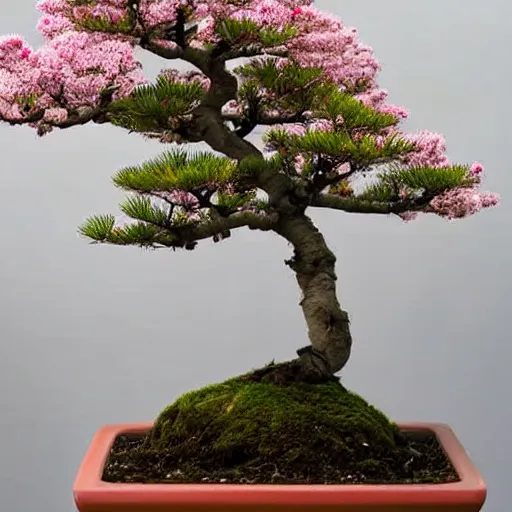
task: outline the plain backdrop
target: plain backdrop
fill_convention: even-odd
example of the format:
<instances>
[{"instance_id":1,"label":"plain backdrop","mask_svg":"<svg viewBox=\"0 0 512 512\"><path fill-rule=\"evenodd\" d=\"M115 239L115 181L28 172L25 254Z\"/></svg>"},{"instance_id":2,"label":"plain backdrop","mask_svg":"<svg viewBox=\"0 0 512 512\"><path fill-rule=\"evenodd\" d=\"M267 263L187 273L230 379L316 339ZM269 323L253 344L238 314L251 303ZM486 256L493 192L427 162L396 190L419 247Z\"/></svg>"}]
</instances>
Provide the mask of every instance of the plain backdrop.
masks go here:
<instances>
[{"instance_id":1,"label":"plain backdrop","mask_svg":"<svg viewBox=\"0 0 512 512\"><path fill-rule=\"evenodd\" d=\"M91 125L57 132L39 140L31 128L0 125L0 509L6 512L70 512L73 508L71 489L77 467L95 430L104 423L152 420L165 405L187 390L224 379L276 359L290 358L307 340L294 276L283 264L291 249L272 235L240 230L225 244L201 243L196 252L147 252L134 248L93 246L77 236L76 228L89 214L115 212L122 197L109 180L118 168L156 156L162 147L112 127ZM510 402L512 350L509 337L511 293L511 177L510 160L512 103L509 90L512 4L504 0L473 1L319 0L316 6L339 14L346 23L358 27L362 40L372 46L383 66L380 83L390 91L390 100L411 109L408 130L428 129L445 133L450 159L463 163L481 160L487 169L486 187L503 195L501 207L453 224L427 215L408 225L395 218L350 215L333 211L311 211L338 257L340 299L351 314L355 342L353 357L343 374L343 382L398 421L437 421L450 423L485 476L490 490L485 512L505 512L509 506L512 412ZM34 0L1 1L0 33L21 33L34 45L40 44ZM150 77L166 63L144 55Z\"/></svg>"}]
</instances>

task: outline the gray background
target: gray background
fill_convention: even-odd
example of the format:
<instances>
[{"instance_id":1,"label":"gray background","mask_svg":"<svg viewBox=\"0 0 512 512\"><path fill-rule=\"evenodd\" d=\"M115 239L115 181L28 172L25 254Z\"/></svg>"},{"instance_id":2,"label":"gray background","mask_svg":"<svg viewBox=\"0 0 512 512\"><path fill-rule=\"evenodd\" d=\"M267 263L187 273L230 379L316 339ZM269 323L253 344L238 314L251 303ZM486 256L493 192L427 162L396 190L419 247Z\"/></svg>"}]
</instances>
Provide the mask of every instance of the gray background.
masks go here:
<instances>
[{"instance_id":1,"label":"gray background","mask_svg":"<svg viewBox=\"0 0 512 512\"><path fill-rule=\"evenodd\" d=\"M0 172L0 509L7 512L66 512L73 509L71 491L75 471L95 430L104 423L150 420L180 393L237 374L276 358L287 359L307 340L293 276L283 265L290 247L271 235L242 231L222 245L204 243L193 253L144 252L135 248L95 247L77 237L75 227L90 213L114 212L121 196L110 183L110 175L121 167L156 155L163 148L108 126L88 126L55 133L40 140L31 129L0 126L1 167ZM509 338L511 269L509 140L512 105L509 95L512 6L505 0L478 2L432 0L428 2L361 0L318 0L317 6L341 14L346 23L358 26L363 40L373 46L384 67L380 82L391 91L391 100L411 109L410 129L429 128L446 134L451 159L463 162L484 161L488 175L486 185L504 196L500 208L454 224L429 216L405 226L397 219L319 211L311 212L339 257L341 299L352 315L355 344L353 358L343 375L344 382L398 420L439 421L451 424L486 478L490 490L485 512L508 511L510 474L512 413L508 403L512 351ZM1 1L0 33L23 33L33 45L37 43L35 0ZM155 58L144 58L151 76L164 65Z\"/></svg>"}]
</instances>

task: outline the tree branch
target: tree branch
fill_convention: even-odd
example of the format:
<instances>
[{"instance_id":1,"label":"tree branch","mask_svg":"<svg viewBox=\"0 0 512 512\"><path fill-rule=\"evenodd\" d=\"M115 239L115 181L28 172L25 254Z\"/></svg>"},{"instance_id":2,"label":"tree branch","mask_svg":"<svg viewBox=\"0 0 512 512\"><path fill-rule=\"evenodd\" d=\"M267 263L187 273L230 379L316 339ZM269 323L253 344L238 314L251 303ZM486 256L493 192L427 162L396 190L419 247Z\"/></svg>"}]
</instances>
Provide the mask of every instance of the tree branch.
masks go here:
<instances>
[{"instance_id":1,"label":"tree branch","mask_svg":"<svg viewBox=\"0 0 512 512\"><path fill-rule=\"evenodd\" d=\"M208 238L220 233L243 227L248 227L249 229L266 231L274 229L277 224L278 218L276 214L265 214L263 215L251 212L241 212L233 214L228 217L219 217L214 220L196 226L177 228L176 232L180 239L188 241L196 241Z\"/></svg>"},{"instance_id":2,"label":"tree branch","mask_svg":"<svg viewBox=\"0 0 512 512\"><path fill-rule=\"evenodd\" d=\"M235 132L239 137L243 138L249 135L258 125L265 126L271 126L281 124L297 123L303 121L302 114L294 114L275 116L270 116L257 112L253 113L249 111L248 115L245 115L226 113L221 114L224 121L231 121L235 126Z\"/></svg>"},{"instance_id":3,"label":"tree branch","mask_svg":"<svg viewBox=\"0 0 512 512\"><path fill-rule=\"evenodd\" d=\"M183 59L186 51L178 46L171 48L164 47L151 40L147 39L143 37L140 42L140 47L158 56L168 60Z\"/></svg>"},{"instance_id":4,"label":"tree branch","mask_svg":"<svg viewBox=\"0 0 512 512\"><path fill-rule=\"evenodd\" d=\"M270 116L263 114L259 113L257 119L257 124L262 125L270 125L280 124L297 123L303 121L302 114L294 114L275 116ZM231 121L235 123L240 123L247 117L239 114L234 114L226 113L221 116L226 121Z\"/></svg>"},{"instance_id":5,"label":"tree branch","mask_svg":"<svg viewBox=\"0 0 512 512\"><path fill-rule=\"evenodd\" d=\"M260 56L267 55L279 57L286 57L289 53L287 49L273 48L265 49L258 45L253 45L249 46L230 50L223 52L219 55L223 61L227 61L236 59L240 58L244 58Z\"/></svg>"},{"instance_id":6,"label":"tree branch","mask_svg":"<svg viewBox=\"0 0 512 512\"><path fill-rule=\"evenodd\" d=\"M275 213L263 215L251 212L241 212L225 217L219 217L211 221L198 223L194 225L172 226L165 226L157 223L142 221L161 230L154 234L152 239L131 240L116 234L123 228L116 228L110 233L101 238L93 238L93 243L105 243L115 245L143 245L151 247L158 247L194 249L198 241L212 237L216 241L229 237L231 230L244 227L255 230L267 231L275 229L278 223L278 217Z\"/></svg>"},{"instance_id":7,"label":"tree branch","mask_svg":"<svg viewBox=\"0 0 512 512\"><path fill-rule=\"evenodd\" d=\"M65 105L60 105L60 108L65 108L68 112L68 118L64 121L60 122L46 121L42 123L48 127L64 129L79 125L84 125L92 121L100 124L108 121L106 109L112 100L112 95L119 87L108 87L103 92L100 100L100 104L96 107L85 105L70 109L66 108ZM25 118L17 119L9 119L0 116L0 121L5 122L13 126L41 122L44 118L45 110L40 110L29 114ZM44 129L40 129L39 132L44 134Z\"/></svg>"},{"instance_id":8,"label":"tree branch","mask_svg":"<svg viewBox=\"0 0 512 512\"><path fill-rule=\"evenodd\" d=\"M357 199L357 197L343 197L331 194L323 194L315 197L310 201L310 206L315 207L327 208L339 210L351 213L380 214L386 215L403 213L407 211L418 211L425 210L425 208L432 199L430 196L414 200L408 200L392 202L376 202L368 200Z\"/></svg>"}]
</instances>

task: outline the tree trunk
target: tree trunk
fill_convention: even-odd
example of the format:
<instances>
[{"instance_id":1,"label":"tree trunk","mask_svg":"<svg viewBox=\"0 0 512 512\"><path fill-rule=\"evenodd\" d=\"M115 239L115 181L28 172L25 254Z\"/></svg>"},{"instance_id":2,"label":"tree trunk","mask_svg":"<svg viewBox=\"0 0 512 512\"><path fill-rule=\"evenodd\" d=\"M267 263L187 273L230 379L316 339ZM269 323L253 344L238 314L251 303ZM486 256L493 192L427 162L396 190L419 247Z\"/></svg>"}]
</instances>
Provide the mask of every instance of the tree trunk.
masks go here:
<instances>
[{"instance_id":1,"label":"tree trunk","mask_svg":"<svg viewBox=\"0 0 512 512\"><path fill-rule=\"evenodd\" d=\"M294 380L321 381L332 379L334 374L342 369L350 357L352 341L350 331L348 314L341 307L336 295L335 256L328 247L323 236L314 225L311 219L304 214L299 214L292 216L283 216L276 231L294 246L294 257L286 263L294 270L303 295L300 303L308 326L308 333L311 345L298 351L299 358L291 362L295 369L292 373L295 375Z\"/></svg>"}]
</instances>

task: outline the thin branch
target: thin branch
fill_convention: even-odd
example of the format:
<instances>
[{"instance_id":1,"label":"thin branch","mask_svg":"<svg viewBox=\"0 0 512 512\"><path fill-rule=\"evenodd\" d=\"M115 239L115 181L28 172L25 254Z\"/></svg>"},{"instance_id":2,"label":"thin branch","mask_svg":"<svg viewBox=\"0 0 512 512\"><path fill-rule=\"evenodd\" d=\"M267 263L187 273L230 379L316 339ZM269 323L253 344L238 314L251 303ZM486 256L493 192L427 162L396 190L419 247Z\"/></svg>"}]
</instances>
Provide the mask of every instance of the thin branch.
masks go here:
<instances>
[{"instance_id":1,"label":"thin branch","mask_svg":"<svg viewBox=\"0 0 512 512\"><path fill-rule=\"evenodd\" d=\"M287 57L289 53L287 49L285 48L282 49L277 47L273 49L265 49L258 45L253 45L244 47L223 52L219 55L223 61L235 60L233 59L270 55L269 56L283 57Z\"/></svg>"},{"instance_id":2,"label":"thin branch","mask_svg":"<svg viewBox=\"0 0 512 512\"><path fill-rule=\"evenodd\" d=\"M168 60L181 59L183 58L185 53L184 49L177 46L173 48L169 48L164 46L159 45L155 42L150 40L143 37L140 42L140 47L158 56Z\"/></svg>"},{"instance_id":3,"label":"thin branch","mask_svg":"<svg viewBox=\"0 0 512 512\"><path fill-rule=\"evenodd\" d=\"M408 200L392 202L376 202L368 200L357 199L357 197L343 197L331 194L323 194L315 197L310 201L310 206L315 207L327 208L339 210L351 213L380 214L386 215L403 213L407 211L423 211L433 197L427 197L414 200Z\"/></svg>"},{"instance_id":4,"label":"thin branch","mask_svg":"<svg viewBox=\"0 0 512 512\"><path fill-rule=\"evenodd\" d=\"M84 125L92 121L100 124L108 121L106 110L109 104L112 100L112 96L119 87L108 87L102 93L99 106L95 107L86 105L77 107L73 109L68 109L68 116L66 120L61 122L49 121L44 121L45 125L57 128L64 129L79 125ZM44 118L45 110L40 110L19 119L10 119L0 116L0 121L5 122L13 126L41 122ZM62 104L59 108L66 108Z\"/></svg>"},{"instance_id":5,"label":"thin branch","mask_svg":"<svg viewBox=\"0 0 512 512\"><path fill-rule=\"evenodd\" d=\"M263 114L259 113L257 119L257 124L262 125L271 125L280 124L297 123L303 121L302 114L293 114L277 116L270 116ZM247 116L239 114L230 113L226 113L221 116L226 121L231 121L235 123L241 123Z\"/></svg>"},{"instance_id":6,"label":"thin branch","mask_svg":"<svg viewBox=\"0 0 512 512\"><path fill-rule=\"evenodd\" d=\"M211 221L198 223L190 226L185 225L180 227L176 226L166 226L155 223L144 221L162 230L160 233L155 234L155 239L152 241L144 242L143 245L155 247L160 246L171 248L180 248L193 249L199 240L218 237L227 238L231 230L243 227L248 227L249 229L265 231L274 230L278 224L278 215L274 213L262 215L250 212L240 212L225 218L219 218ZM106 243L116 245L140 245L137 241L130 242L122 239L108 238L104 240L94 240L94 243Z\"/></svg>"},{"instance_id":7,"label":"thin branch","mask_svg":"<svg viewBox=\"0 0 512 512\"><path fill-rule=\"evenodd\" d=\"M262 215L251 212L242 212L233 214L228 217L219 217L214 220L189 227L177 228L176 233L180 240L189 241L196 241L208 238L220 233L243 227L249 227L249 229L267 231L274 229L277 225L278 217L275 213ZM173 228L172 232L174 235L175 231Z\"/></svg>"}]
</instances>

